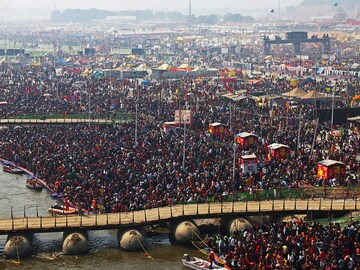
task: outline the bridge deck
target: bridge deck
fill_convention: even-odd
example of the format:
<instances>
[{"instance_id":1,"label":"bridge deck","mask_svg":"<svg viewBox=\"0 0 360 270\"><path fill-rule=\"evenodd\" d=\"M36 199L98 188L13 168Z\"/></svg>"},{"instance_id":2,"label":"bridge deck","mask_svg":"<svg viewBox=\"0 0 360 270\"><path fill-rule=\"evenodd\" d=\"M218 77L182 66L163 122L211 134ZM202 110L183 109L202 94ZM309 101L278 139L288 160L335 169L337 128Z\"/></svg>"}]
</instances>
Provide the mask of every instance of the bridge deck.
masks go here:
<instances>
[{"instance_id":1,"label":"bridge deck","mask_svg":"<svg viewBox=\"0 0 360 270\"><path fill-rule=\"evenodd\" d=\"M204 204L199 204L177 205L170 207L165 207L125 213L115 213L79 216L79 215L36 217L28 217L18 218L0 219L0 235L19 232L50 232L63 231L69 229L101 230L106 229L118 228L122 226L147 225L181 219L192 218L206 218L252 214L252 215L262 213L262 214L283 213L315 211L358 211L357 199L325 199L327 200L317 198L308 200L285 200L263 201L235 202Z\"/></svg>"}]
</instances>

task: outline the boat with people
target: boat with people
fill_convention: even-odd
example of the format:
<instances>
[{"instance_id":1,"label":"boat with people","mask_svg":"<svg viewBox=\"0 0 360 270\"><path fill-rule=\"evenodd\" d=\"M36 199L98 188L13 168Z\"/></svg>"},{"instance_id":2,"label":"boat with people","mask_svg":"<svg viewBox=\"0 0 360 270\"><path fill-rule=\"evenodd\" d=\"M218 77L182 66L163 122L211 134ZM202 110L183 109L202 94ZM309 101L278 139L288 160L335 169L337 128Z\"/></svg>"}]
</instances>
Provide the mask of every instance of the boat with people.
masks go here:
<instances>
[{"instance_id":1,"label":"boat with people","mask_svg":"<svg viewBox=\"0 0 360 270\"><path fill-rule=\"evenodd\" d=\"M34 179L28 178L30 179L27 179L26 183L26 187L30 189L32 189L36 191L41 191L43 188L43 186L38 182Z\"/></svg>"},{"instance_id":2,"label":"boat with people","mask_svg":"<svg viewBox=\"0 0 360 270\"><path fill-rule=\"evenodd\" d=\"M182 259L183 265L191 269L199 270L208 269L212 269L225 270L227 269L223 267L216 264L215 261L211 264L209 261L201 259L197 257L191 257L187 254L184 254Z\"/></svg>"},{"instance_id":3,"label":"boat with people","mask_svg":"<svg viewBox=\"0 0 360 270\"><path fill-rule=\"evenodd\" d=\"M51 206L47 211L53 214L63 215L78 214L78 210L76 208L72 207L67 207L56 203L56 204Z\"/></svg>"},{"instance_id":4,"label":"boat with people","mask_svg":"<svg viewBox=\"0 0 360 270\"><path fill-rule=\"evenodd\" d=\"M12 166L3 166L3 171L5 172L17 174L21 174L24 172L20 169Z\"/></svg>"}]
</instances>

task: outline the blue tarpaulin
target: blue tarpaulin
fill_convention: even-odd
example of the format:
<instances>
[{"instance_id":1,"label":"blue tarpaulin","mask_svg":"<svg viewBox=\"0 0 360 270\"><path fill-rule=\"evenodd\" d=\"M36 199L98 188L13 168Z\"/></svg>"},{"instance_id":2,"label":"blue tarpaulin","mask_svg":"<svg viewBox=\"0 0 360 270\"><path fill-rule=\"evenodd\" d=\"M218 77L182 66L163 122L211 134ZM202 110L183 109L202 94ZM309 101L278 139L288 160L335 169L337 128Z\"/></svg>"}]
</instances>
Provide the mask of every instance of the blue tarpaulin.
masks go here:
<instances>
[{"instance_id":1,"label":"blue tarpaulin","mask_svg":"<svg viewBox=\"0 0 360 270\"><path fill-rule=\"evenodd\" d=\"M144 80L143 79L142 84L147 85L151 84L150 83L150 81L148 80Z\"/></svg>"},{"instance_id":2,"label":"blue tarpaulin","mask_svg":"<svg viewBox=\"0 0 360 270\"><path fill-rule=\"evenodd\" d=\"M322 74L324 72L325 68L321 67L322 68L318 68L316 72L318 74Z\"/></svg>"}]
</instances>

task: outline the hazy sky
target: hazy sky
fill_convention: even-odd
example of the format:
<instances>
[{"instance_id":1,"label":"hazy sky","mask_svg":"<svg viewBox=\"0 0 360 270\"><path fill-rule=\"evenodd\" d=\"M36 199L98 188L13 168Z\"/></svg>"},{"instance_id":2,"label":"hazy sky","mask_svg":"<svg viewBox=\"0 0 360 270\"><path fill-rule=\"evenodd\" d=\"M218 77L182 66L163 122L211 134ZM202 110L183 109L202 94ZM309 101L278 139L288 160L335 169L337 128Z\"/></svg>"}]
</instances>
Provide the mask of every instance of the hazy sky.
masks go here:
<instances>
[{"instance_id":1,"label":"hazy sky","mask_svg":"<svg viewBox=\"0 0 360 270\"><path fill-rule=\"evenodd\" d=\"M46 9L53 9L56 4L57 9L62 10L68 8L101 8L109 10L126 10L147 9L151 9L155 11L163 10L164 11L172 11L177 10L181 12L187 12L189 0L125 0L0 0L0 6L5 5L9 7L37 8ZM273 9L277 10L278 5L278 1L281 3L280 9L285 11L285 7L298 4L302 1L300 0L192 0L192 5L194 14L214 12L234 12L245 13L240 11L260 9Z\"/></svg>"}]
</instances>

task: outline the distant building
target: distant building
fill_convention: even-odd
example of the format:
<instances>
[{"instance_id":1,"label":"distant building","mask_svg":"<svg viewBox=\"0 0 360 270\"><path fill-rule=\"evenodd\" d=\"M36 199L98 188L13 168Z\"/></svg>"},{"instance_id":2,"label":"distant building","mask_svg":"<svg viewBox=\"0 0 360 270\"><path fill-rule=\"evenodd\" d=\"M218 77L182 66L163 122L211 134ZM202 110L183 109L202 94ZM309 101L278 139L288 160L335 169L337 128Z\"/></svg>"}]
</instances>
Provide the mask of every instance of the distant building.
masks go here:
<instances>
[{"instance_id":1,"label":"distant building","mask_svg":"<svg viewBox=\"0 0 360 270\"><path fill-rule=\"evenodd\" d=\"M296 20L296 19L300 19L316 17L329 17L333 18L339 11L339 9L343 9L344 12L350 17L351 17L355 18L356 16L357 8L360 8L360 4L356 5L358 6L352 7L350 8L346 6L342 7L334 7L331 5L312 5L292 6L287 8L287 16L291 16L292 17Z\"/></svg>"},{"instance_id":2,"label":"distant building","mask_svg":"<svg viewBox=\"0 0 360 270\"><path fill-rule=\"evenodd\" d=\"M106 21L115 22L125 22L136 21L136 16L107 16L106 19Z\"/></svg>"}]
</instances>

